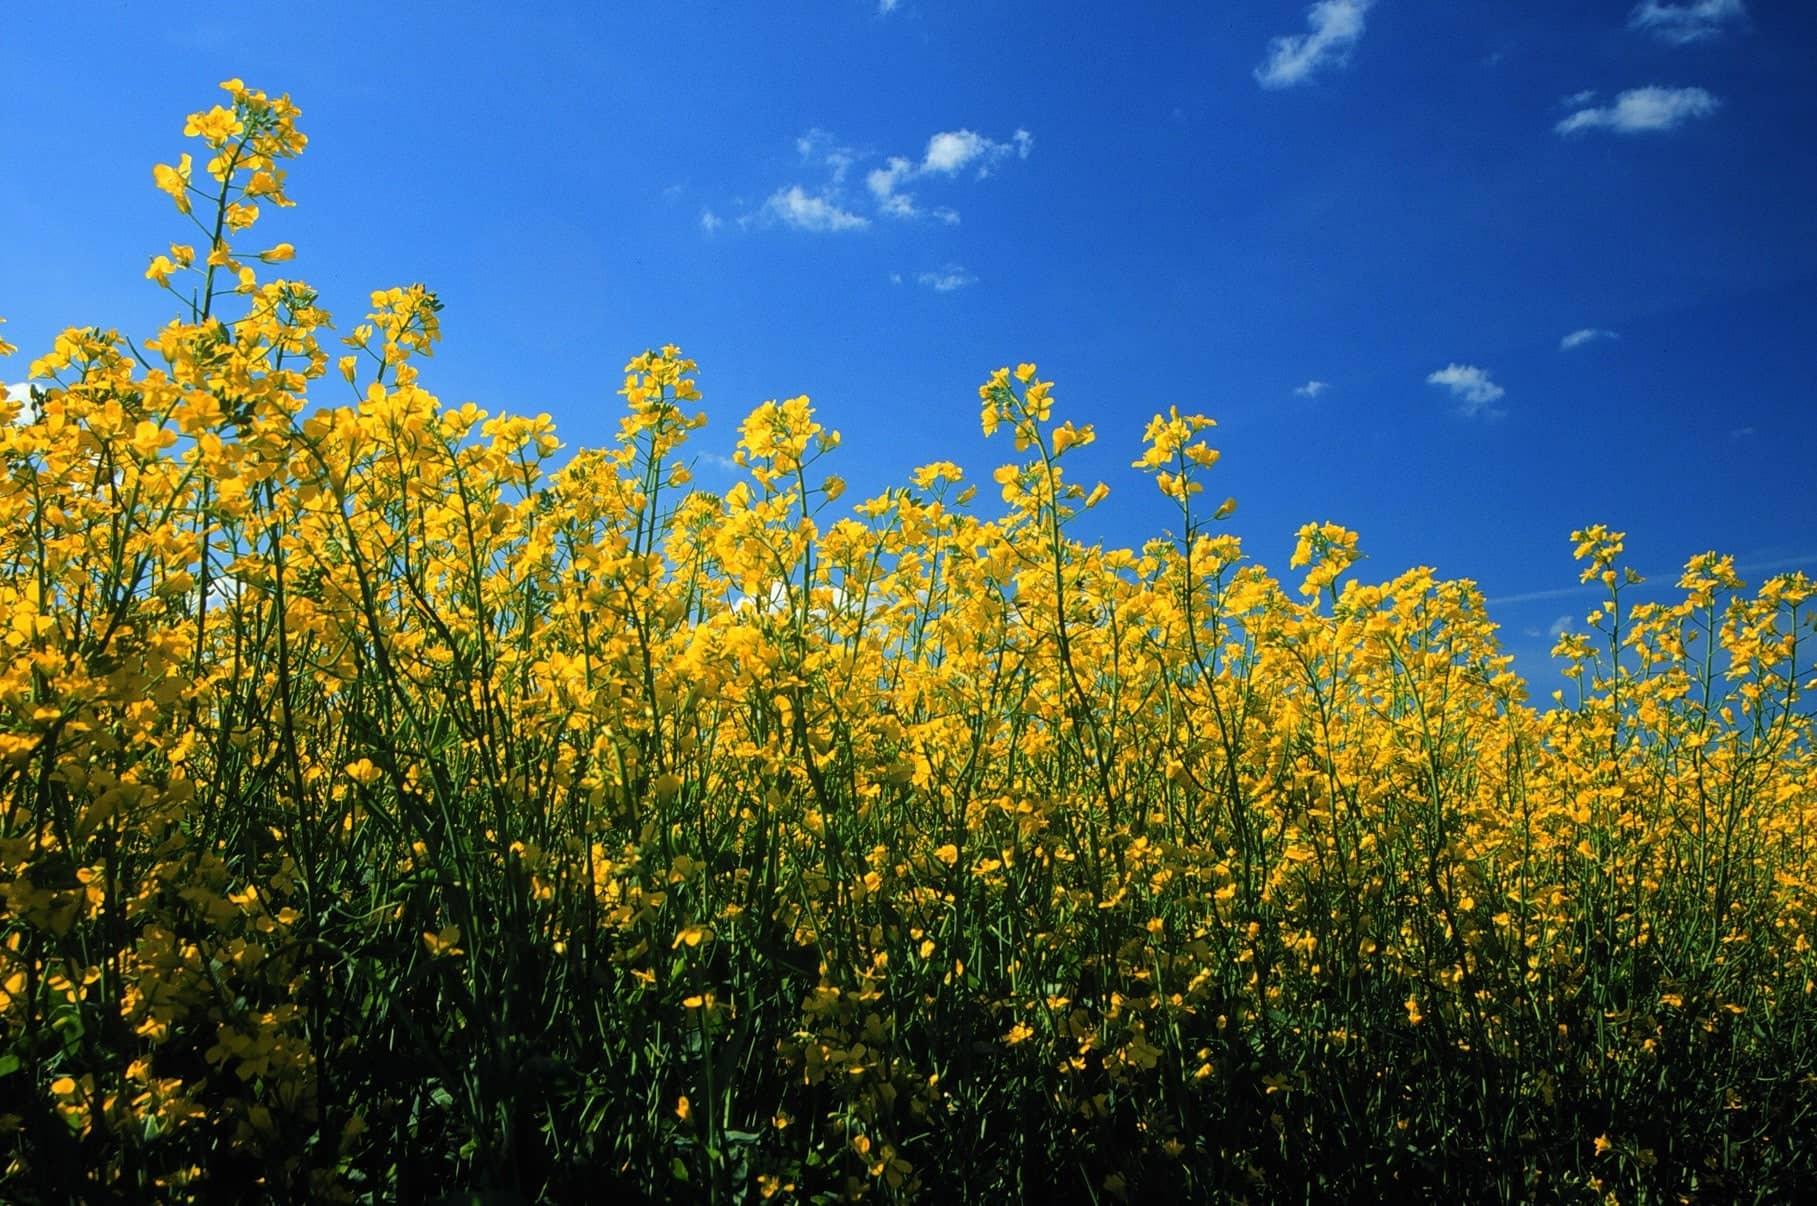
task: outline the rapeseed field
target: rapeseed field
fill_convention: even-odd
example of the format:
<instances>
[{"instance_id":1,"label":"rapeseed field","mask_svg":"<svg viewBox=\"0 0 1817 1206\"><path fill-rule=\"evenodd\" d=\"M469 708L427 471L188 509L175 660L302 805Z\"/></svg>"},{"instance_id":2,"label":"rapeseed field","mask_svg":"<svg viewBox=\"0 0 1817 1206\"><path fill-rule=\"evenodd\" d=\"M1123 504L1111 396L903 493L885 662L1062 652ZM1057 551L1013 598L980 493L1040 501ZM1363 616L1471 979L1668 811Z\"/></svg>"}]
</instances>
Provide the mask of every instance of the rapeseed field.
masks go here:
<instances>
[{"instance_id":1,"label":"rapeseed field","mask_svg":"<svg viewBox=\"0 0 1817 1206\"><path fill-rule=\"evenodd\" d=\"M149 335L72 328L31 365L32 396L4 403L0 530L0 1196L9 1201L770 1200L1786 1200L1817 1182L1817 758L1812 745L1813 582L1798 572L1745 584L1728 556L1693 557L1671 603L1636 603L1621 532L1595 524L1570 535L1602 603L1558 644L1569 696L1532 701L1475 586L1420 569L1364 581L1356 532L1312 522L1280 579L1223 532L1210 419L1171 411L1115 437L1066 420L1059 390L1030 363L986 375L979 417L1005 462L982 482L942 460L872 499L843 499L832 432L802 396L763 404L740 427L738 484L715 495L689 482L698 370L675 346L630 358L616 443L567 454L549 420L442 405L418 380L440 337L439 300L422 285L374 291L363 320L338 323L252 229L288 205L286 171L305 145L295 105L229 80L224 103L189 117L190 152L153 170L181 237L144 270L174 316ZM1072 451L1115 438L1178 511L1172 529L1132 549L1083 542L1073 521L1108 492L1068 474Z\"/></svg>"}]
</instances>

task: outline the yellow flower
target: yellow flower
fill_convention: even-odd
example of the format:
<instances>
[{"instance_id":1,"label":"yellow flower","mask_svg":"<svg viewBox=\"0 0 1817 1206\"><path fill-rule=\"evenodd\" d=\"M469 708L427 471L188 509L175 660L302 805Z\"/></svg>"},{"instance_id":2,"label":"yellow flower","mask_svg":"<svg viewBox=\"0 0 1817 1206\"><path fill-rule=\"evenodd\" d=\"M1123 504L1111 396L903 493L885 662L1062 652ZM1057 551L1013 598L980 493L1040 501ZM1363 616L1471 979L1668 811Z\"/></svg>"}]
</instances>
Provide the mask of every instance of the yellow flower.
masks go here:
<instances>
[{"instance_id":1,"label":"yellow flower","mask_svg":"<svg viewBox=\"0 0 1817 1206\"><path fill-rule=\"evenodd\" d=\"M424 932L421 939L432 957L450 957L466 953L458 944L461 938L460 926L450 925L436 932Z\"/></svg>"},{"instance_id":2,"label":"yellow flower","mask_svg":"<svg viewBox=\"0 0 1817 1206\"><path fill-rule=\"evenodd\" d=\"M217 105L205 113L196 113L189 115L183 132L186 137L201 137L210 147L218 147L242 133L245 127L232 110Z\"/></svg>"},{"instance_id":3,"label":"yellow flower","mask_svg":"<svg viewBox=\"0 0 1817 1206\"><path fill-rule=\"evenodd\" d=\"M382 777L383 771L369 759L361 758L345 766L345 773L356 782L362 785L369 785Z\"/></svg>"},{"instance_id":4,"label":"yellow flower","mask_svg":"<svg viewBox=\"0 0 1817 1206\"><path fill-rule=\"evenodd\" d=\"M699 947L703 941L712 938L712 931L707 927L699 925L690 925L680 931L672 943L671 949L675 949L685 946L689 948Z\"/></svg>"},{"instance_id":5,"label":"yellow flower","mask_svg":"<svg viewBox=\"0 0 1817 1206\"><path fill-rule=\"evenodd\" d=\"M171 196L180 212L190 213L191 205L188 191L192 170L192 157L187 153L183 153L175 167L163 164L156 164L153 169L154 181L157 187Z\"/></svg>"}]
</instances>

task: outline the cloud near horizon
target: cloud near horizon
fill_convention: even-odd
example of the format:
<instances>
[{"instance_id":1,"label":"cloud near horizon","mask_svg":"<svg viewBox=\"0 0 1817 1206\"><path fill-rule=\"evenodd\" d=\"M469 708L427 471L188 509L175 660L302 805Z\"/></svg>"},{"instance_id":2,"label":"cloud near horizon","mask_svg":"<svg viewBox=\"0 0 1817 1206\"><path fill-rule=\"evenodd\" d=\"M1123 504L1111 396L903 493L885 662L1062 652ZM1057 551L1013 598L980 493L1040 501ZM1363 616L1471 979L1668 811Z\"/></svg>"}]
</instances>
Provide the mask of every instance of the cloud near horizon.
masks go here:
<instances>
[{"instance_id":1,"label":"cloud near horizon","mask_svg":"<svg viewBox=\"0 0 1817 1206\"><path fill-rule=\"evenodd\" d=\"M1364 33L1366 15L1375 0L1320 0L1306 10L1308 33L1278 36L1270 40L1267 58L1254 69L1254 76L1262 87L1272 89L1291 87L1309 81L1321 68L1343 65Z\"/></svg>"}]
</instances>

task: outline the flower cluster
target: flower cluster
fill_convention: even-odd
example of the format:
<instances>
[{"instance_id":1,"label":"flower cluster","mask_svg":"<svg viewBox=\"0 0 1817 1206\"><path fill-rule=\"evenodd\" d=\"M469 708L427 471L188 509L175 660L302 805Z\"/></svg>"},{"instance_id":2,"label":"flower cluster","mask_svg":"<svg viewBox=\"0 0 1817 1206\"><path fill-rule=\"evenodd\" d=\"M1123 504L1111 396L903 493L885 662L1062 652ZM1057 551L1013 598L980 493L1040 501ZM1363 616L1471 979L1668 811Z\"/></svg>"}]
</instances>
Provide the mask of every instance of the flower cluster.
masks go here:
<instances>
[{"instance_id":1,"label":"flower cluster","mask_svg":"<svg viewBox=\"0 0 1817 1206\"><path fill-rule=\"evenodd\" d=\"M1357 534L1330 522L1301 528L1286 588L1197 502L1217 461L1203 416L1156 415L1135 461L1180 508L1181 530L1128 549L1080 541L1070 520L1108 495L1062 473L1095 430L1063 420L1034 364L997 370L980 389L983 430L1011 436L989 512L957 464L938 460L840 515L843 482L821 470L839 444L804 396L759 405L740 428L738 482L722 494L691 488L685 441L701 424L696 365L672 345L629 360L616 442L565 459L550 420L442 405L418 372L440 338L439 300L420 284L375 292L330 373L331 318L301 281L263 280L233 239L286 196L282 163L304 148L294 105L229 81L230 102L188 120L201 151L153 174L203 236L151 262L181 312L141 346L100 327L66 331L30 371L40 384L0 437L0 1171L10 1200L363 1200L491 1190L527 1196L738 1199L1788 1196L1817 1173L1799 1124L1817 1105L1817 763L1810 706L1813 581L1793 573L1747 588L1728 557L1692 558L1672 602L1636 600L1619 533L1591 526L1573 537L1604 603L1559 644L1576 698L1530 703L1475 586L1419 569L1361 582Z\"/></svg>"}]
</instances>

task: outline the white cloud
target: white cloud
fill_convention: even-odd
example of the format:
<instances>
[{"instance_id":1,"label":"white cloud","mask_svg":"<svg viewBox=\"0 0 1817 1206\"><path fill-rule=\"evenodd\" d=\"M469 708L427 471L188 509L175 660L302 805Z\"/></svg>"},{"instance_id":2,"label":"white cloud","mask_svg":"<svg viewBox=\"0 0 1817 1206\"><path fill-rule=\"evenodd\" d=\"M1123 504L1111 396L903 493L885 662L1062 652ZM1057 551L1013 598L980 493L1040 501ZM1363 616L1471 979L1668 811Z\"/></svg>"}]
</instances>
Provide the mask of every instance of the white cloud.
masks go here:
<instances>
[{"instance_id":1,"label":"white cloud","mask_svg":"<svg viewBox=\"0 0 1817 1206\"><path fill-rule=\"evenodd\" d=\"M1589 129L1604 129L1623 134L1670 131L1690 119L1708 116L1720 106L1720 101L1704 89L1696 87L1674 88L1648 86L1622 92L1610 106L1581 108L1558 123L1554 129L1561 135L1570 135Z\"/></svg>"},{"instance_id":2,"label":"white cloud","mask_svg":"<svg viewBox=\"0 0 1817 1206\"><path fill-rule=\"evenodd\" d=\"M1729 437L1733 440L1738 440L1752 437L1757 434L1756 428L1752 426L1742 426L1729 430Z\"/></svg>"},{"instance_id":3,"label":"white cloud","mask_svg":"<svg viewBox=\"0 0 1817 1206\"><path fill-rule=\"evenodd\" d=\"M246 584L234 575L220 570L213 570L207 593L208 602L212 608L224 610L231 609L241 596L246 593Z\"/></svg>"},{"instance_id":4,"label":"white cloud","mask_svg":"<svg viewBox=\"0 0 1817 1206\"><path fill-rule=\"evenodd\" d=\"M864 615L869 610L841 586L835 584L817 586L810 592L807 616L814 621L825 622L831 617L848 618ZM762 614L775 615L789 611L791 595L800 592L801 584L771 580L760 595L754 596L739 594L732 600L731 609L736 613L755 611Z\"/></svg>"},{"instance_id":5,"label":"white cloud","mask_svg":"<svg viewBox=\"0 0 1817 1206\"><path fill-rule=\"evenodd\" d=\"M888 216L905 218L915 216L918 211L911 195L896 192L898 184L913 175L914 167L907 159L898 156L889 158L884 167L872 170L866 177L867 186L876 201L880 212Z\"/></svg>"},{"instance_id":6,"label":"white cloud","mask_svg":"<svg viewBox=\"0 0 1817 1206\"><path fill-rule=\"evenodd\" d=\"M883 15L892 12L898 7L900 0L879 0L878 5L878 14Z\"/></svg>"},{"instance_id":7,"label":"white cloud","mask_svg":"<svg viewBox=\"0 0 1817 1206\"><path fill-rule=\"evenodd\" d=\"M1598 340L1618 340L1621 336L1615 331L1597 328L1581 328L1566 334L1560 341L1560 350L1572 350Z\"/></svg>"},{"instance_id":8,"label":"white cloud","mask_svg":"<svg viewBox=\"0 0 1817 1206\"><path fill-rule=\"evenodd\" d=\"M850 169L860 157L859 152L838 142L834 135L829 131L816 127L799 136L796 141L797 151L804 162L821 164L829 171L833 189L843 186Z\"/></svg>"},{"instance_id":9,"label":"white cloud","mask_svg":"<svg viewBox=\"0 0 1817 1206\"><path fill-rule=\"evenodd\" d=\"M1746 11L1742 0L1684 0L1680 3L1669 0L1642 0L1630 14L1630 28L1647 31L1669 42L1684 44L1700 41L1719 35L1732 23L1740 23L1746 19Z\"/></svg>"},{"instance_id":10,"label":"white cloud","mask_svg":"<svg viewBox=\"0 0 1817 1206\"><path fill-rule=\"evenodd\" d=\"M867 194L876 216L897 219L931 218L950 225L961 221L958 212L947 205L923 208L904 186L917 179L956 177L961 171L972 171L977 179L987 178L998 165L1011 158L1025 159L1032 153L1033 135L1018 127L1007 140L1000 141L965 128L934 133L919 157L895 155L863 172L864 193L855 199L847 181L877 156L842 144L832 132L815 126L794 140L803 165L825 170L819 183L791 184L776 191L754 212L743 212L735 219L742 228L778 221L804 231L827 232L863 229L874 221L859 201ZM710 233L724 223L718 214L702 209L701 228Z\"/></svg>"},{"instance_id":11,"label":"white cloud","mask_svg":"<svg viewBox=\"0 0 1817 1206\"><path fill-rule=\"evenodd\" d=\"M935 133L929 140L919 170L921 174L932 173L953 174L970 164L977 163L980 177L986 176L997 162L1012 155L1025 160L1032 151L1033 137L1026 129L1017 129L1009 142L998 142L968 129Z\"/></svg>"},{"instance_id":12,"label":"white cloud","mask_svg":"<svg viewBox=\"0 0 1817 1206\"><path fill-rule=\"evenodd\" d=\"M23 424L31 422L32 418L30 407L30 385L27 381L0 386L0 393L8 404L17 403L20 408L14 419L14 423Z\"/></svg>"},{"instance_id":13,"label":"white cloud","mask_svg":"<svg viewBox=\"0 0 1817 1206\"><path fill-rule=\"evenodd\" d=\"M1374 0L1320 0L1306 11L1309 33L1276 37L1270 41L1267 58L1254 71L1255 78L1264 88L1286 88L1305 82L1323 66L1343 64L1364 32L1365 16Z\"/></svg>"},{"instance_id":14,"label":"white cloud","mask_svg":"<svg viewBox=\"0 0 1817 1206\"><path fill-rule=\"evenodd\" d=\"M1565 108L1576 109L1587 105L1599 95L1595 89L1586 89L1561 98L1560 104Z\"/></svg>"},{"instance_id":15,"label":"white cloud","mask_svg":"<svg viewBox=\"0 0 1817 1206\"><path fill-rule=\"evenodd\" d=\"M1505 395L1505 390L1491 380L1489 372L1477 366L1451 363L1446 368L1432 372L1426 379L1428 383L1446 388L1458 399L1460 412L1467 417L1492 417L1502 413L1492 405Z\"/></svg>"},{"instance_id":16,"label":"white cloud","mask_svg":"<svg viewBox=\"0 0 1817 1206\"><path fill-rule=\"evenodd\" d=\"M921 166L922 170L952 174L972 160L982 155L991 144L990 140L968 129L937 133L930 138Z\"/></svg>"},{"instance_id":17,"label":"white cloud","mask_svg":"<svg viewBox=\"0 0 1817 1206\"><path fill-rule=\"evenodd\" d=\"M1329 383L1314 379L1307 382L1295 388L1293 392L1297 396L1308 398L1315 398L1319 396L1329 388Z\"/></svg>"},{"instance_id":18,"label":"white cloud","mask_svg":"<svg viewBox=\"0 0 1817 1206\"><path fill-rule=\"evenodd\" d=\"M723 221L711 209L703 209L700 214L699 223L702 230L708 233L716 231L723 225Z\"/></svg>"},{"instance_id":19,"label":"white cloud","mask_svg":"<svg viewBox=\"0 0 1817 1206\"><path fill-rule=\"evenodd\" d=\"M973 284L977 280L965 268L956 264L950 264L935 272L923 272L917 278L918 282L938 292L950 292Z\"/></svg>"},{"instance_id":20,"label":"white cloud","mask_svg":"<svg viewBox=\"0 0 1817 1206\"><path fill-rule=\"evenodd\" d=\"M913 218L923 214L913 195L901 189L909 181L928 176L952 176L975 165L978 179L988 176L997 164L1011 157L1026 159L1032 151L1033 135L1025 129L1017 129L1008 141L998 141L968 129L938 132L931 136L919 163L903 156L890 156L882 167L869 171L865 181L880 214L895 218ZM959 213L947 206L931 210L932 216L950 225L959 222Z\"/></svg>"},{"instance_id":21,"label":"white cloud","mask_svg":"<svg viewBox=\"0 0 1817 1206\"><path fill-rule=\"evenodd\" d=\"M1571 614L1564 614L1557 617L1547 629L1547 635L1555 641L1573 630L1575 619Z\"/></svg>"},{"instance_id":22,"label":"white cloud","mask_svg":"<svg viewBox=\"0 0 1817 1206\"><path fill-rule=\"evenodd\" d=\"M825 197L808 193L798 184L774 193L764 204L764 213L794 228L817 233L834 232L867 228L870 224L867 218L843 209Z\"/></svg>"}]
</instances>

